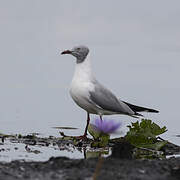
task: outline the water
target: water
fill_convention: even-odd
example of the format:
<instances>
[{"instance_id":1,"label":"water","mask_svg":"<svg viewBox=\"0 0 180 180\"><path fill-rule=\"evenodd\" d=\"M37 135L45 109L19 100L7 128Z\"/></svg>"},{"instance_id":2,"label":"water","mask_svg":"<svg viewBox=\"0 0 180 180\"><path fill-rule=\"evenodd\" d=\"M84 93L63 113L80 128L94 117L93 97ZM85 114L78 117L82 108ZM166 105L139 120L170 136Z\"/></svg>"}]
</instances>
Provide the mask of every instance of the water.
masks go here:
<instances>
[{"instance_id":1,"label":"water","mask_svg":"<svg viewBox=\"0 0 180 180\"><path fill-rule=\"evenodd\" d=\"M50 157L56 157L61 156L61 157L65 156L70 158L77 159L84 158L84 154L76 149L70 148L67 150L61 150L56 146L51 145L47 147L43 146L28 146L29 149L30 147L30 151L27 151L25 147L27 145L20 143L12 143L8 141L4 141L6 142L2 145L0 145L0 148L2 148L5 150L1 150L0 161L10 162L11 161L16 160L35 161L45 161L49 160Z\"/></svg>"},{"instance_id":2,"label":"water","mask_svg":"<svg viewBox=\"0 0 180 180\"><path fill-rule=\"evenodd\" d=\"M35 161L46 161L50 159L48 158L55 157L60 157L58 156L64 157L68 157L74 159L86 159L94 157L98 157L100 154L104 157L111 155L111 148L107 147L101 148L95 148L97 149L91 148L88 143L86 146L80 147L76 147L70 142L66 141L65 143L59 144L51 142L48 146L44 144L50 141L44 140L37 140L35 145L30 144L31 140L26 139L25 141L21 139L22 140L15 138L6 138L4 142L5 143L0 143L0 161L9 162L10 162L14 160Z\"/></svg>"}]
</instances>

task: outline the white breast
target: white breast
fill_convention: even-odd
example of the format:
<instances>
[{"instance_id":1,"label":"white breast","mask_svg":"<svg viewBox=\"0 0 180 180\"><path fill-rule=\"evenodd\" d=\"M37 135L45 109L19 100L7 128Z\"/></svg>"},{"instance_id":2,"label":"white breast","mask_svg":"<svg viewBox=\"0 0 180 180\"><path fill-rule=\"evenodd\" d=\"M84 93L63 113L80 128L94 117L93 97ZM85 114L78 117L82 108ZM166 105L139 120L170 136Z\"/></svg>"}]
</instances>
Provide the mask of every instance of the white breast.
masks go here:
<instances>
[{"instance_id":1,"label":"white breast","mask_svg":"<svg viewBox=\"0 0 180 180\"><path fill-rule=\"evenodd\" d=\"M76 65L75 71L70 88L70 94L72 98L76 103L78 105L82 108L90 113L97 113L95 106L96 105L92 105L91 101L90 103L89 92L89 91L93 91L94 89L92 81L94 77L93 76L91 70L90 62L88 56L85 61Z\"/></svg>"},{"instance_id":2,"label":"white breast","mask_svg":"<svg viewBox=\"0 0 180 180\"><path fill-rule=\"evenodd\" d=\"M89 94L88 90L93 88L91 86L91 85L87 83L81 83L81 84L73 82L71 85L70 92L70 94L72 98L75 102L78 105L82 108L90 113L96 113L96 112L93 105L92 104L89 99Z\"/></svg>"}]
</instances>

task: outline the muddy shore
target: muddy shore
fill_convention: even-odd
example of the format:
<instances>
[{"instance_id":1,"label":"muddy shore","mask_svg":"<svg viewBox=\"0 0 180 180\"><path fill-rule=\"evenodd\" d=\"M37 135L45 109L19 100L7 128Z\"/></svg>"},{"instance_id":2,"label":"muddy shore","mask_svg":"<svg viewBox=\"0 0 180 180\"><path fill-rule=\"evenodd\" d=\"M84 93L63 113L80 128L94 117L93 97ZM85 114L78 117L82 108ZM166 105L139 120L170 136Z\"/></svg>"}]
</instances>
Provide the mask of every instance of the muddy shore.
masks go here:
<instances>
[{"instance_id":1,"label":"muddy shore","mask_svg":"<svg viewBox=\"0 0 180 180\"><path fill-rule=\"evenodd\" d=\"M97 179L106 180L112 179L133 180L180 180L180 158L173 158L166 160L137 160L121 159L117 158L109 157L105 159L85 159L75 160L64 157L59 157L57 158L51 158L45 162L32 162L14 161L10 163L0 163L0 179L5 180L12 180L19 179L23 180L27 179L40 180L52 180L56 179L69 180L84 180L93 179L93 176L97 176Z\"/></svg>"}]
</instances>

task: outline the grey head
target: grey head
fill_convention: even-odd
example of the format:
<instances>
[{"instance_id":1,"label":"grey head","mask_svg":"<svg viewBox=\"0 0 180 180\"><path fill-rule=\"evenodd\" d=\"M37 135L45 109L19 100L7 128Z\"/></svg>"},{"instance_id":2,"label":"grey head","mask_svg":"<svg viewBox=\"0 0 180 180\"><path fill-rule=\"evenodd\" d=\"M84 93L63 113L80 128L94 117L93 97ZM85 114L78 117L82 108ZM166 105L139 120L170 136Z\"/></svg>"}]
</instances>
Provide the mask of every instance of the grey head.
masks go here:
<instances>
[{"instance_id":1,"label":"grey head","mask_svg":"<svg viewBox=\"0 0 180 180\"><path fill-rule=\"evenodd\" d=\"M85 46L81 46L83 45L79 46L75 46L73 49L69 50L66 50L61 53L62 54L70 54L74 56L75 58L76 56L76 62L78 63L82 63L86 58L89 52L89 48Z\"/></svg>"}]
</instances>

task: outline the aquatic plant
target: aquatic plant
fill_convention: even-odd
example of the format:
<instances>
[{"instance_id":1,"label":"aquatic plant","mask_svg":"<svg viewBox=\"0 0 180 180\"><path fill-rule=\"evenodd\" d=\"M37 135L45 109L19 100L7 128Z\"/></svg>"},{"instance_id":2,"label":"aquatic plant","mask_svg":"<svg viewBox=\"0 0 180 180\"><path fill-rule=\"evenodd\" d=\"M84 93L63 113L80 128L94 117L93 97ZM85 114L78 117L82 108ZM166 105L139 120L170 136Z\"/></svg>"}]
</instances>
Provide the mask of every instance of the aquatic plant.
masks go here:
<instances>
[{"instance_id":1,"label":"aquatic plant","mask_svg":"<svg viewBox=\"0 0 180 180\"><path fill-rule=\"evenodd\" d=\"M119 122L117 122L113 120L104 119L104 120L99 119L95 119L92 123L89 124L88 128L88 132L93 136L94 140L98 140L97 144L95 141L93 144L93 146L103 147L107 145L110 138L110 134L114 133L118 130L121 125L121 123Z\"/></svg>"},{"instance_id":2,"label":"aquatic plant","mask_svg":"<svg viewBox=\"0 0 180 180\"><path fill-rule=\"evenodd\" d=\"M165 126L163 127L162 128L155 123L148 119L142 119L141 122L138 121L134 123L130 123L132 124L128 126L129 130L124 138L128 141L133 145L137 147L150 148L148 149L160 150L166 143L167 145L167 141L159 140L157 140L157 137L161 134L165 133L167 130Z\"/></svg>"}]
</instances>

